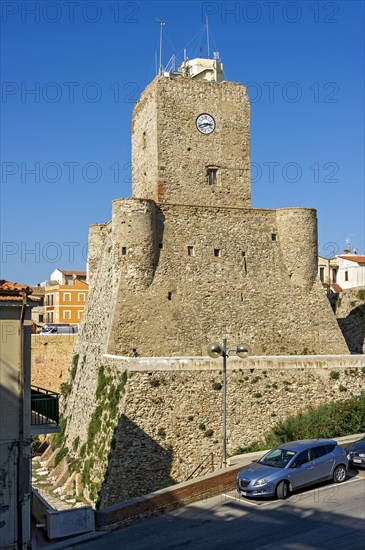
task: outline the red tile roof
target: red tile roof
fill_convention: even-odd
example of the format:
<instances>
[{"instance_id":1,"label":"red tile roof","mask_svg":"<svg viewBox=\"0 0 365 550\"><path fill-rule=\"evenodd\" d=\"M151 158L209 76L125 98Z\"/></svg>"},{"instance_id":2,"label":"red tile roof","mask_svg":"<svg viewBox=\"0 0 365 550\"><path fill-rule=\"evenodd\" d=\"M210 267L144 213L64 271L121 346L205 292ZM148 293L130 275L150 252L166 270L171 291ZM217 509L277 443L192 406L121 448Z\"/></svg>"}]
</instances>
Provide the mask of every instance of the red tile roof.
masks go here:
<instances>
[{"instance_id":1,"label":"red tile roof","mask_svg":"<svg viewBox=\"0 0 365 550\"><path fill-rule=\"evenodd\" d=\"M343 291L342 287L336 283L333 283L331 286L331 287L334 291L339 293Z\"/></svg>"},{"instance_id":2,"label":"red tile roof","mask_svg":"<svg viewBox=\"0 0 365 550\"><path fill-rule=\"evenodd\" d=\"M340 258L348 260L353 262L360 263L365 263L365 255L341 255Z\"/></svg>"},{"instance_id":3,"label":"red tile roof","mask_svg":"<svg viewBox=\"0 0 365 550\"><path fill-rule=\"evenodd\" d=\"M12 282L4 280L0 280L0 301L22 301L22 297L24 293L27 295L29 294L30 290L29 286L16 283L17 282Z\"/></svg>"}]
</instances>

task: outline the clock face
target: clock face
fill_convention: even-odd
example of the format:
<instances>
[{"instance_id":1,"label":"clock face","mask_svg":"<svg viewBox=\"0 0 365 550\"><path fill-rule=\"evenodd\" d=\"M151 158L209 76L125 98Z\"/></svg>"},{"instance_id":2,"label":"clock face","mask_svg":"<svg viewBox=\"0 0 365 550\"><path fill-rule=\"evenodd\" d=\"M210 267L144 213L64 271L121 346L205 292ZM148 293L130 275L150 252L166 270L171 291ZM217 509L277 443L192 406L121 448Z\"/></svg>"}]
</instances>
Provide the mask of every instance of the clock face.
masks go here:
<instances>
[{"instance_id":1,"label":"clock face","mask_svg":"<svg viewBox=\"0 0 365 550\"><path fill-rule=\"evenodd\" d=\"M203 113L198 116L196 120L196 126L199 131L204 134L209 134L213 132L215 128L215 122L214 118L210 115L206 113Z\"/></svg>"}]
</instances>

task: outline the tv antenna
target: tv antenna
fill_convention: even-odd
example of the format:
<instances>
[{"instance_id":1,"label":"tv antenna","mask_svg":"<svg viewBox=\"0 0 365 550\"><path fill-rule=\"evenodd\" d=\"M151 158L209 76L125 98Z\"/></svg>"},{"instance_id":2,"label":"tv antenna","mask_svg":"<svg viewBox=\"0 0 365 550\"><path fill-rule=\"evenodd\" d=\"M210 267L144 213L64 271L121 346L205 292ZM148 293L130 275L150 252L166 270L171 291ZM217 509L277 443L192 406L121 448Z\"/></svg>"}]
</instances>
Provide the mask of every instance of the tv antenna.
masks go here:
<instances>
[{"instance_id":1,"label":"tv antenna","mask_svg":"<svg viewBox=\"0 0 365 550\"><path fill-rule=\"evenodd\" d=\"M209 30L208 15L206 15L206 26L207 44L207 51L208 59L210 59L210 51L209 34Z\"/></svg>"},{"instance_id":2,"label":"tv antenna","mask_svg":"<svg viewBox=\"0 0 365 550\"><path fill-rule=\"evenodd\" d=\"M163 33L163 26L165 25L165 21L157 18L154 20L160 24L160 42L159 61L159 68L158 75L161 76L162 76L163 72L162 59L162 53Z\"/></svg>"}]
</instances>

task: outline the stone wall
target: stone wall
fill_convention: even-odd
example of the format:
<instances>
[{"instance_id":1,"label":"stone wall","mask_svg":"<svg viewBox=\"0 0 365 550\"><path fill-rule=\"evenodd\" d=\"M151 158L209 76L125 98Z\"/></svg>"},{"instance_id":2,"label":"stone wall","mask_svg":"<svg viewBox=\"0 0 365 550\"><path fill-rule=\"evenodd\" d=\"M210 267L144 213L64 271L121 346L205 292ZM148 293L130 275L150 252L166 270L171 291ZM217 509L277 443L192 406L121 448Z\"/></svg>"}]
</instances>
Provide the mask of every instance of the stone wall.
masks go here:
<instances>
[{"instance_id":1,"label":"stone wall","mask_svg":"<svg viewBox=\"0 0 365 550\"><path fill-rule=\"evenodd\" d=\"M59 393L61 384L65 382L67 378L67 373L70 366L74 347L77 335L45 335L37 334L31 336L31 384Z\"/></svg>"},{"instance_id":2,"label":"stone wall","mask_svg":"<svg viewBox=\"0 0 365 550\"><path fill-rule=\"evenodd\" d=\"M76 461L88 488L91 488L91 500L96 500L99 490L101 508L185 480L209 453L213 453L215 469L221 465L222 393L222 361L206 358L115 358L105 355L93 375L97 378L92 392L87 389L88 368L80 355L73 389L64 412L67 423L65 446L70 450L68 459L71 463ZM227 447L228 453L260 439L279 420L308 407L322 402L345 399L362 392L365 381L365 356L295 356L289 357L252 357L244 361L234 357L229 358L227 393ZM332 370L338 370L340 374L338 381L329 376Z\"/></svg>"},{"instance_id":3,"label":"stone wall","mask_svg":"<svg viewBox=\"0 0 365 550\"><path fill-rule=\"evenodd\" d=\"M351 353L365 353L365 286L364 288L348 289L343 291L339 294L333 294L329 295L330 302L334 310L341 330Z\"/></svg>"},{"instance_id":4,"label":"stone wall","mask_svg":"<svg viewBox=\"0 0 365 550\"><path fill-rule=\"evenodd\" d=\"M103 329L110 334L106 352L127 355L134 346L144 356L203 355L209 342L224 334L236 341L245 341L251 348L253 354L344 353L348 351L330 306L317 277L316 258L316 215L313 209L282 209L277 211L266 209L219 208L204 206L165 205L158 207L153 201L132 199L113 200L113 218L110 244L116 252L114 264L108 262L108 250L103 247L103 258L98 268L98 284L104 286L110 270L114 268L120 277L114 295L111 314ZM93 324L97 321L94 309L90 309L91 317L84 313L83 323Z\"/></svg>"}]
</instances>

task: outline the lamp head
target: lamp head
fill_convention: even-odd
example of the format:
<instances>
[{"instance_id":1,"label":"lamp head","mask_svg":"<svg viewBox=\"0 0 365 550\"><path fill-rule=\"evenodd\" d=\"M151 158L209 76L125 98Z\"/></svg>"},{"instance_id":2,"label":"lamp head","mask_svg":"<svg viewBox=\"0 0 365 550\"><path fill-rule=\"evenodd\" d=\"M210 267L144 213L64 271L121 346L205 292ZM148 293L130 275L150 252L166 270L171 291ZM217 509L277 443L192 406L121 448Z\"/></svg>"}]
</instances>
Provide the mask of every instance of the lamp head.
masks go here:
<instances>
[{"instance_id":1,"label":"lamp head","mask_svg":"<svg viewBox=\"0 0 365 550\"><path fill-rule=\"evenodd\" d=\"M208 355L212 358L217 358L223 354L223 349L221 344L219 343L212 343L214 344L210 344L207 349Z\"/></svg>"},{"instance_id":2,"label":"lamp head","mask_svg":"<svg viewBox=\"0 0 365 550\"><path fill-rule=\"evenodd\" d=\"M236 355L237 355L242 359L243 359L247 358L250 354L250 350L248 346L246 345L240 344L242 345L238 345L236 349Z\"/></svg>"}]
</instances>

